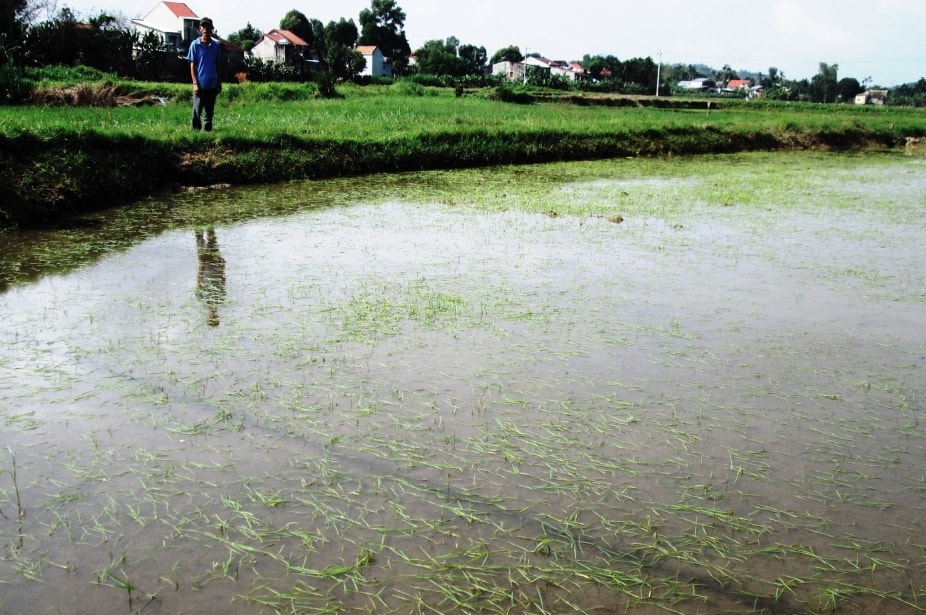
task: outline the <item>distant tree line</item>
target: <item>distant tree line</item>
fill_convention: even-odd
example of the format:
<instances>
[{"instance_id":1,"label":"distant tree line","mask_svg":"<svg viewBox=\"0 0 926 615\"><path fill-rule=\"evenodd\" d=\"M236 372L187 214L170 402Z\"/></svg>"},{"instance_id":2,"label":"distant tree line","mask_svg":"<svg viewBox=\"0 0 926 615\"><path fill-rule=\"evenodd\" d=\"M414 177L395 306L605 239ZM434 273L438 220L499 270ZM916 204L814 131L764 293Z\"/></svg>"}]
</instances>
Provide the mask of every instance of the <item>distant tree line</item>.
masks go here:
<instances>
[{"instance_id":1,"label":"distant tree line","mask_svg":"<svg viewBox=\"0 0 926 615\"><path fill-rule=\"evenodd\" d=\"M750 79L755 86L761 86L763 90L762 97L771 100L822 103L852 103L857 95L871 89L889 90L884 104L911 106L926 106L926 79L920 79L916 84L908 84L890 89L870 85L871 78L866 78L861 81L853 77L838 78L839 65L820 62L817 74L809 79L789 80L777 67L770 67L767 73L738 73L726 65L719 71L703 66L677 64L665 66L662 70L670 82L686 81L702 77L712 78L720 87L731 79Z\"/></svg>"},{"instance_id":2,"label":"distant tree line","mask_svg":"<svg viewBox=\"0 0 926 615\"><path fill-rule=\"evenodd\" d=\"M442 40L429 40L412 53L404 29L406 15L395 0L371 0L370 7L361 11L357 20L344 18L324 24L293 8L281 19L279 27L300 36L318 56L318 70L307 73L285 65L258 60L246 53L240 66L232 66L229 72L244 72L254 81L287 81L314 80L328 87L338 80L358 80L366 62L356 47L364 45L377 46L391 62L393 74L423 83L458 87L496 85L505 79L491 75L491 65L500 62L522 62L525 58L517 46L504 47L488 57L485 47L463 42L452 36ZM185 59L153 32L140 35L112 15L101 13L82 21L66 6L44 21L36 21L42 0L0 0L0 103L19 99L24 89L22 67L86 66L135 80L183 80L189 77ZM712 78L719 86L742 76L727 65L718 71L702 65L657 65L651 57L621 60L612 55L585 55L580 62L588 77L573 81L537 67L526 67L525 85L565 90L577 90L634 94L673 94L673 85L700 77ZM868 89L870 79L838 78L838 64L820 63L818 73L809 79L789 80L774 66L765 73L742 75L763 88L766 99L826 103L851 102L856 95ZM926 79L892 89L885 102L892 104L926 106ZM264 34L249 23L245 27L222 37L248 53Z\"/></svg>"}]
</instances>

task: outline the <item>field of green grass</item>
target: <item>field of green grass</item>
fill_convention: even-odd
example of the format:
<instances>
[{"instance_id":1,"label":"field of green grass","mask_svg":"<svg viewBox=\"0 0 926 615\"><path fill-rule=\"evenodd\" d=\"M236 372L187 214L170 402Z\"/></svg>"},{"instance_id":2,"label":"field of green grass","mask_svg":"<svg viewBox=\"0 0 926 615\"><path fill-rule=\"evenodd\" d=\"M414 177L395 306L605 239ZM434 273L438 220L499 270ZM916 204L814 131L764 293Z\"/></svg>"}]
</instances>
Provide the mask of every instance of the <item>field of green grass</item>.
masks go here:
<instances>
[{"instance_id":1,"label":"field of green grass","mask_svg":"<svg viewBox=\"0 0 926 615\"><path fill-rule=\"evenodd\" d=\"M221 143L225 139L271 140L280 136L302 139L352 139L378 141L424 134L493 131L513 133L542 131L593 134L667 130L696 127L745 132L829 131L836 132L861 129L883 133L893 131L897 136L925 133L926 111L913 109L727 101L718 101L705 110L706 101L697 101L694 108L660 108L650 105L611 107L602 103L609 97L584 95L585 105L574 104L575 97L564 97L563 101L532 104L508 104L493 100L492 91L477 91L458 97L451 91L400 83L389 86L340 86L341 99L315 99L312 84L227 84L217 106L217 133L208 137ZM33 106L0 108L0 133L9 138L24 134L44 135L93 133L113 137L140 137L160 142L195 141L198 136L188 128L190 90L187 85L153 83L122 87L126 97L154 94L164 100L164 104L113 107Z\"/></svg>"},{"instance_id":2,"label":"field of green grass","mask_svg":"<svg viewBox=\"0 0 926 615\"><path fill-rule=\"evenodd\" d=\"M104 83L41 82L34 105L0 107L0 179L9 189L10 199L0 210L0 227L44 223L100 207L100 194L126 202L174 185L247 184L372 173L618 157L721 153L752 150L885 148L902 146L908 138L926 137L926 112L916 109L806 105L737 101L682 101L675 99L633 99L598 96L534 95L528 104L504 102L496 89L457 93L401 81L387 86L338 86L339 98L316 98L313 84L228 84L217 105L214 133L195 133L189 129L189 86L184 84ZM79 106L58 103L77 97L89 104Z\"/></svg>"}]
</instances>

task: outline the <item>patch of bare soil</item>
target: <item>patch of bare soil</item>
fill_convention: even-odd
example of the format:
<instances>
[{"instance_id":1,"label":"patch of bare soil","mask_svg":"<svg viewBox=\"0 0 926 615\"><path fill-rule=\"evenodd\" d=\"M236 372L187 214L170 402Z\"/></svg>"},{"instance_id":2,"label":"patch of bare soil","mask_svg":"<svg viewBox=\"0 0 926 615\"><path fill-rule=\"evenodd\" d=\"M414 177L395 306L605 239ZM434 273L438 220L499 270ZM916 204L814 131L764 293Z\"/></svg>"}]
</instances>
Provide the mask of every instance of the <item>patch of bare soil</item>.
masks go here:
<instances>
[{"instance_id":1,"label":"patch of bare soil","mask_svg":"<svg viewBox=\"0 0 926 615\"><path fill-rule=\"evenodd\" d=\"M916 153L919 154L926 154L926 138L907 137L905 144L905 151L908 155Z\"/></svg>"}]
</instances>

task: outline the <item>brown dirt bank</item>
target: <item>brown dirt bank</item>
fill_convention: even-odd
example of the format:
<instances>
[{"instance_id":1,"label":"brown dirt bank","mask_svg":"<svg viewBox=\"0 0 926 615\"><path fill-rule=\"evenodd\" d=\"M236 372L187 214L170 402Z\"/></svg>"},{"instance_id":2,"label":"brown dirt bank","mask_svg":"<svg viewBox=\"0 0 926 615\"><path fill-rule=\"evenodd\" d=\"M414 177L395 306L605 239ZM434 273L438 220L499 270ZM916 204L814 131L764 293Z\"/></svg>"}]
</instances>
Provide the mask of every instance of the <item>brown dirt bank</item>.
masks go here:
<instances>
[{"instance_id":1,"label":"brown dirt bank","mask_svg":"<svg viewBox=\"0 0 926 615\"><path fill-rule=\"evenodd\" d=\"M375 173L619 157L687 155L802 149L848 150L905 147L907 139L862 128L839 132L734 133L712 128L687 128L595 135L548 132L508 134L495 133L435 134L388 142L374 142L293 140L271 143L225 139L220 147L204 152L134 139L82 138L66 135L44 140L28 134L17 138L0 137L0 181L4 187L0 216L0 228L48 226L77 215L130 202L144 196L181 187L224 183L238 185Z\"/></svg>"}]
</instances>

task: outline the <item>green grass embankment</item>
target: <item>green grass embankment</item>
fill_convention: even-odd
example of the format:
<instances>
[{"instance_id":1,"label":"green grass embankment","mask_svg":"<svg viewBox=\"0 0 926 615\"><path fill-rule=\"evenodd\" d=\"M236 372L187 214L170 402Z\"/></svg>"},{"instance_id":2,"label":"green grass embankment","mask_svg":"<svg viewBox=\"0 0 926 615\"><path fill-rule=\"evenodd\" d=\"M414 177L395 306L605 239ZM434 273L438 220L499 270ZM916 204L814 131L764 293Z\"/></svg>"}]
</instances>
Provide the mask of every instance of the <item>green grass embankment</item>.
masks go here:
<instances>
[{"instance_id":1,"label":"green grass embankment","mask_svg":"<svg viewBox=\"0 0 926 615\"><path fill-rule=\"evenodd\" d=\"M180 85L135 86L128 95L109 87L109 99L124 101L119 106L56 105L54 95L28 106L0 107L0 180L5 188L0 214L0 227L50 224L64 217L121 204L161 191L185 185L247 184L387 172L616 157L677 155L802 148L852 149L901 146L907 137L926 136L926 112L910 109L877 109L847 106L807 106L726 101L715 102L585 96L534 96L534 104L513 104L496 99L494 91L470 92L459 98L454 93L401 83L383 87L342 87L343 98L327 100L313 98L311 86L267 84L228 85L219 101L214 133L194 133L188 129L188 87ZM132 99L145 104L124 104Z\"/></svg>"}]
</instances>

